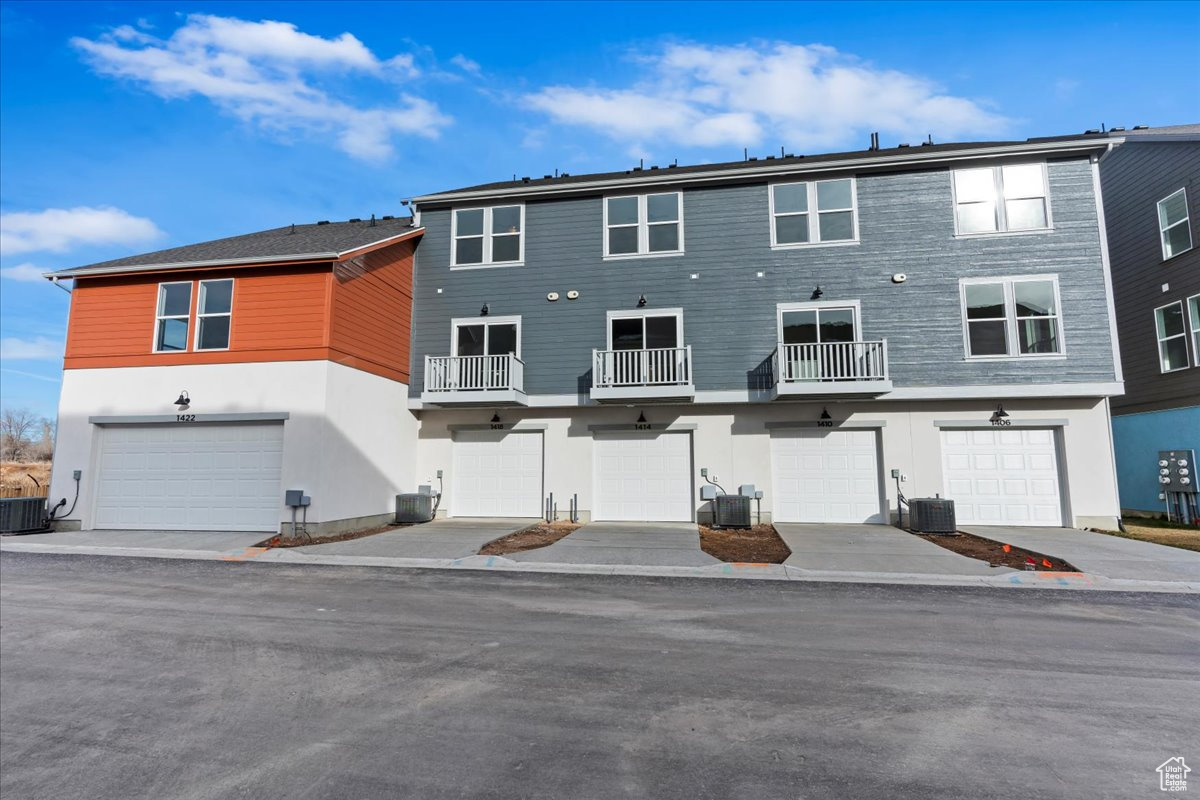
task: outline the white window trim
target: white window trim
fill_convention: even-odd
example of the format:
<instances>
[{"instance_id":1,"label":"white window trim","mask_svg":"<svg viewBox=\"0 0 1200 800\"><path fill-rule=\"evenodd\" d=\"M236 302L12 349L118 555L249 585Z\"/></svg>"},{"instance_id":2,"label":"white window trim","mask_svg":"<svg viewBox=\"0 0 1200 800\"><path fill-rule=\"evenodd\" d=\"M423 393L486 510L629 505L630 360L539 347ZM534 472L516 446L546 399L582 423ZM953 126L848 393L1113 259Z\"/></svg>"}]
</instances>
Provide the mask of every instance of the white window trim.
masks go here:
<instances>
[{"instance_id":1,"label":"white window trim","mask_svg":"<svg viewBox=\"0 0 1200 800\"><path fill-rule=\"evenodd\" d=\"M1200 368L1200 346L1196 345L1197 332L1200 332L1200 294L1189 296L1185 301L1189 323L1190 342L1193 358L1193 365ZM1192 300L1195 300L1197 311L1193 313Z\"/></svg>"},{"instance_id":2,"label":"white window trim","mask_svg":"<svg viewBox=\"0 0 1200 800\"><path fill-rule=\"evenodd\" d=\"M182 350L160 350L158 346L160 322L165 319L184 319L190 327L192 323L192 305L195 298L196 289L193 281L173 281L159 282L156 295L155 317L151 344L153 353L176 354L190 351L190 337L186 340L189 346ZM164 299L163 287L170 285L186 285L190 287L188 312L184 315L165 315L161 313Z\"/></svg>"},{"instance_id":3,"label":"white window trim","mask_svg":"<svg viewBox=\"0 0 1200 800\"><path fill-rule=\"evenodd\" d=\"M1043 235L1054 232L1054 226L1047 163L1043 161L1036 162L1012 162L996 165L987 164L952 168L948 171L951 191L954 238L972 239L979 238L1011 236ZM1029 166L1038 164L1042 169L1043 187L1043 197L1046 214L1046 226L1042 228L1008 230L1004 202L1002 178L1002 169L1006 166ZM955 172L989 167L993 172L997 218L998 230L989 232L960 232L959 227L957 191L954 176Z\"/></svg>"},{"instance_id":4,"label":"white window trim","mask_svg":"<svg viewBox=\"0 0 1200 800\"><path fill-rule=\"evenodd\" d=\"M453 207L451 213L450 268L456 270L515 267L524 265L526 230L525 203L505 203L489 206ZM519 240L518 257L517 261L493 261L493 239L496 235L492 230L492 213L494 209L516 207L520 210L520 231L517 235ZM483 211L483 225L481 237L472 236L463 238L482 238L482 261L477 263L457 264L457 242L459 238L457 231L457 213L465 211ZM514 234L498 234L502 236L510 236Z\"/></svg>"},{"instance_id":5,"label":"white window trim","mask_svg":"<svg viewBox=\"0 0 1200 800\"><path fill-rule=\"evenodd\" d=\"M606 195L602 198L603 234L603 260L622 260L679 256L685 254L684 229L684 210L683 191L650 192L639 194ZM609 254L609 239L608 204L611 199L636 198L638 202L638 253ZM652 195L667 195L674 194L678 199L678 218L676 222L648 223L647 198ZM649 226L664 224L678 224L678 250L668 251L649 252ZM615 227L634 227L631 223Z\"/></svg>"},{"instance_id":6,"label":"white window trim","mask_svg":"<svg viewBox=\"0 0 1200 800\"><path fill-rule=\"evenodd\" d=\"M685 348L683 330L683 308L666 308L664 309L640 309L625 311L608 311L606 318L606 350L613 351L612 324L615 319L635 319L649 317L659 317L674 316L676 320L677 348Z\"/></svg>"},{"instance_id":7,"label":"white window trim","mask_svg":"<svg viewBox=\"0 0 1200 800\"><path fill-rule=\"evenodd\" d=\"M857 180L855 176L815 180L775 182L768 185L768 192L770 227L770 240L772 249L799 249L819 247L851 246L860 244L859 215L857 201ZM783 216L794 216L803 213L808 217L809 241L798 243L779 243L777 239L775 201L774 203L775 186L805 185L808 201L808 212L786 212ZM850 209L832 209L822 212L817 209L817 184L848 180L851 184L851 197L852 203ZM853 239L825 241L820 241L819 214L847 210L852 211Z\"/></svg>"},{"instance_id":8,"label":"white window trim","mask_svg":"<svg viewBox=\"0 0 1200 800\"><path fill-rule=\"evenodd\" d=\"M194 291L196 292L195 319L192 348L195 352L214 352L229 351L232 340L232 312L236 287L236 280L232 278L223 278L221 279L210 279L198 281ZM203 284L222 282L227 280L231 283L230 300L230 312L202 313L202 304ZM205 318L221 317L223 316L230 319L227 343L225 347L219 348L200 348L200 340L201 320Z\"/></svg>"},{"instance_id":9,"label":"white window trim","mask_svg":"<svg viewBox=\"0 0 1200 800\"><path fill-rule=\"evenodd\" d=\"M1160 245L1164 262L1191 251L1196 246L1191 234L1190 217L1190 211L1187 198L1186 187L1182 187L1156 203L1155 214L1159 229L1160 237ZM1190 243L1188 248L1168 256L1166 252L1166 242L1164 234L1169 229L1183 224L1188 230ZM1162 227L1162 218L1161 209L1164 204L1179 194L1183 194L1185 215L1183 219L1165 228Z\"/></svg>"},{"instance_id":10,"label":"white window trim","mask_svg":"<svg viewBox=\"0 0 1200 800\"><path fill-rule=\"evenodd\" d=\"M522 318L519 314L510 316L482 316L462 318L452 318L451 323L451 332L449 353L457 358L457 336L459 327L473 325L496 325L513 324L516 328L516 358L521 359L522 341L522 329L521 322Z\"/></svg>"},{"instance_id":11,"label":"white window trim","mask_svg":"<svg viewBox=\"0 0 1200 800\"><path fill-rule=\"evenodd\" d=\"M1061 301L1058 274L980 277L960 279L960 307L965 361L1001 361L1060 360L1067 358L1067 349L1063 308ZM1019 349L1019 336L1013 284L1031 281L1053 281L1056 315L1059 351L1055 353L1038 353L1020 354ZM969 321L967 314L966 287L969 285L1003 283L1004 292L1006 339L1008 353L1001 355L972 355L970 348Z\"/></svg>"},{"instance_id":12,"label":"white window trim","mask_svg":"<svg viewBox=\"0 0 1200 800\"><path fill-rule=\"evenodd\" d=\"M1187 311L1183 306L1183 302L1178 300L1155 308L1153 314L1153 322L1156 341L1156 354L1161 374L1169 374L1190 368L1192 362L1186 356L1188 350L1192 349L1188 341L1191 337ZM1158 327L1158 311L1180 305L1181 315L1184 322L1184 330L1182 334L1171 335L1164 338L1160 337ZM1164 369L1163 351L1162 347L1163 343L1176 338L1183 338L1185 346L1185 362L1183 366L1172 369Z\"/></svg>"},{"instance_id":13,"label":"white window trim","mask_svg":"<svg viewBox=\"0 0 1200 800\"><path fill-rule=\"evenodd\" d=\"M811 310L849 308L853 310L854 328L854 341L862 341L861 328L861 304L859 299L843 301L813 301L777 304L777 343L783 343L783 331L782 316L784 312Z\"/></svg>"}]
</instances>

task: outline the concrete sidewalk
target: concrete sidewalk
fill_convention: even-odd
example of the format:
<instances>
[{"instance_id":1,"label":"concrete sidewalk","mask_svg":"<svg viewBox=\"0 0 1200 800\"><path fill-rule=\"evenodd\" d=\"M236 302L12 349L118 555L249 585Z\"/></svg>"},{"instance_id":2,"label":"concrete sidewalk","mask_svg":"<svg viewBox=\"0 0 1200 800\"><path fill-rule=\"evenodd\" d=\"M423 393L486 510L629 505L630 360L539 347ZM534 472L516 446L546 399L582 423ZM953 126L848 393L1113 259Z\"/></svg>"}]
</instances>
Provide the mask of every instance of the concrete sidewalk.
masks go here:
<instances>
[{"instance_id":1,"label":"concrete sidewalk","mask_svg":"<svg viewBox=\"0 0 1200 800\"><path fill-rule=\"evenodd\" d=\"M985 563L953 552L893 526L878 524L815 524L775 523L776 530L793 553L784 564L812 570L883 573L947 575L996 575L1015 571L1005 567L991 567Z\"/></svg>"},{"instance_id":2,"label":"concrete sidewalk","mask_svg":"<svg viewBox=\"0 0 1200 800\"><path fill-rule=\"evenodd\" d=\"M43 544L65 547L92 548L91 547L213 552L229 554L240 552L269 538L273 534L265 532L182 531L142 530L84 530L2 537L4 543Z\"/></svg>"},{"instance_id":3,"label":"concrete sidewalk","mask_svg":"<svg viewBox=\"0 0 1200 800\"><path fill-rule=\"evenodd\" d=\"M436 520L426 523L357 539L291 548L297 552L314 554L403 558L456 559L476 555L482 546L491 541L537 524L540 518L458 518Z\"/></svg>"},{"instance_id":4,"label":"concrete sidewalk","mask_svg":"<svg viewBox=\"0 0 1200 800\"><path fill-rule=\"evenodd\" d=\"M596 522L587 524L550 546L512 554L505 557L520 562L542 562L568 564L671 566L705 566L719 564L719 560L701 551L698 527L693 523Z\"/></svg>"},{"instance_id":5,"label":"concrete sidewalk","mask_svg":"<svg viewBox=\"0 0 1200 800\"><path fill-rule=\"evenodd\" d=\"M1200 582L1200 553L1172 547L1077 529L992 526L962 526L964 532L1064 559L1086 573L1117 579Z\"/></svg>"}]
</instances>

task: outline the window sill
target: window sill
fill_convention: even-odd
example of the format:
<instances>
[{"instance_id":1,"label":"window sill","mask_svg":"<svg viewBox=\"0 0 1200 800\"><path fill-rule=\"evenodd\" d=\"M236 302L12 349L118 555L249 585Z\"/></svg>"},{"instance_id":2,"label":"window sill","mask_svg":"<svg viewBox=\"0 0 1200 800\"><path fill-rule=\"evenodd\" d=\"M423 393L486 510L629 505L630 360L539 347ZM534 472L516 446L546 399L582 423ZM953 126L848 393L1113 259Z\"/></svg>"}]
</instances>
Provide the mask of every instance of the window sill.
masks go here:
<instances>
[{"instance_id":1,"label":"window sill","mask_svg":"<svg viewBox=\"0 0 1200 800\"><path fill-rule=\"evenodd\" d=\"M998 238L1051 234L1056 230L1052 227L1042 229L1038 229L1011 231L1003 231L976 233L955 233L952 239L975 239Z\"/></svg>"},{"instance_id":2,"label":"window sill","mask_svg":"<svg viewBox=\"0 0 1200 800\"><path fill-rule=\"evenodd\" d=\"M1066 360L1068 354L1062 353L1055 354L1035 355L1006 355L984 356L965 356L962 360L966 362L1021 361L1051 361Z\"/></svg>"},{"instance_id":3,"label":"window sill","mask_svg":"<svg viewBox=\"0 0 1200 800\"><path fill-rule=\"evenodd\" d=\"M1190 252L1194 249L1194 246L1189 248L1178 253L1174 254L1169 257L1164 257L1161 263L1165 264L1177 258Z\"/></svg>"},{"instance_id":4,"label":"window sill","mask_svg":"<svg viewBox=\"0 0 1200 800\"><path fill-rule=\"evenodd\" d=\"M462 271L483 269L487 269L524 266L524 261L515 261L511 262L500 262L473 264L456 265L452 264L448 267L452 271Z\"/></svg>"},{"instance_id":5,"label":"window sill","mask_svg":"<svg viewBox=\"0 0 1200 800\"><path fill-rule=\"evenodd\" d=\"M1160 370L1160 374L1171 374L1188 370L1194 368L1189 365L1185 365L1185 366L1169 370Z\"/></svg>"},{"instance_id":6,"label":"window sill","mask_svg":"<svg viewBox=\"0 0 1200 800\"><path fill-rule=\"evenodd\" d=\"M628 254L606 255L603 256L603 260L608 261L635 260L638 259L658 258L682 256L686 254L685 251L678 251Z\"/></svg>"},{"instance_id":7,"label":"window sill","mask_svg":"<svg viewBox=\"0 0 1200 800\"><path fill-rule=\"evenodd\" d=\"M855 246L860 245L861 241L857 239L853 240L843 240L827 242L794 243L776 244L771 245L771 250L790 250L809 249L831 247Z\"/></svg>"}]
</instances>

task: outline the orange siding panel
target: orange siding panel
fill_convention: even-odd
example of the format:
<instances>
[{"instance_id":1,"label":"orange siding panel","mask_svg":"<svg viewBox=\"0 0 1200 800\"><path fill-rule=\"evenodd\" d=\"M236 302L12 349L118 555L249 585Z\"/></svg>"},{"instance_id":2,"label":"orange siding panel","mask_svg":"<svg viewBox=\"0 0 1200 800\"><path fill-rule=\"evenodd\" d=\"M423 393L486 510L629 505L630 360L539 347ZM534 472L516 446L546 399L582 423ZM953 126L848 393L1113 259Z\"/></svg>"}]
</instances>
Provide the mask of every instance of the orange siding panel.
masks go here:
<instances>
[{"instance_id":1,"label":"orange siding panel","mask_svg":"<svg viewBox=\"0 0 1200 800\"><path fill-rule=\"evenodd\" d=\"M372 251L335 266L332 281L330 347L342 356L338 362L407 383L409 378L410 340L414 239Z\"/></svg>"}]
</instances>

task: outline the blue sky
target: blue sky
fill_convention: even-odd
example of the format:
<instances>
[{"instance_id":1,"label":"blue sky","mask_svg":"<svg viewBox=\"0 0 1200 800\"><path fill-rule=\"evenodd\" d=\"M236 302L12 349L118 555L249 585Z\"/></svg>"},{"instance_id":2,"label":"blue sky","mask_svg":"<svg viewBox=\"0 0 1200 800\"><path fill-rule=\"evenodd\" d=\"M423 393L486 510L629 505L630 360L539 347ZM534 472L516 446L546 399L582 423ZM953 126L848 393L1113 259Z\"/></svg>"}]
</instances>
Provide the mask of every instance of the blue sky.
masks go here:
<instances>
[{"instance_id":1,"label":"blue sky","mask_svg":"<svg viewBox=\"0 0 1200 800\"><path fill-rule=\"evenodd\" d=\"M0 402L54 416L69 295L33 277L35 272L287 224L400 212L400 199L439 189L563 170L578 173L657 163L735 160L742 154L860 149L876 129L884 142L1024 137L1078 132L1101 125L1176 125L1200 119L1200 85L1193 46L1200 38L1200 3L803 3L242 3L0 2L0 325Z\"/></svg>"}]
</instances>

